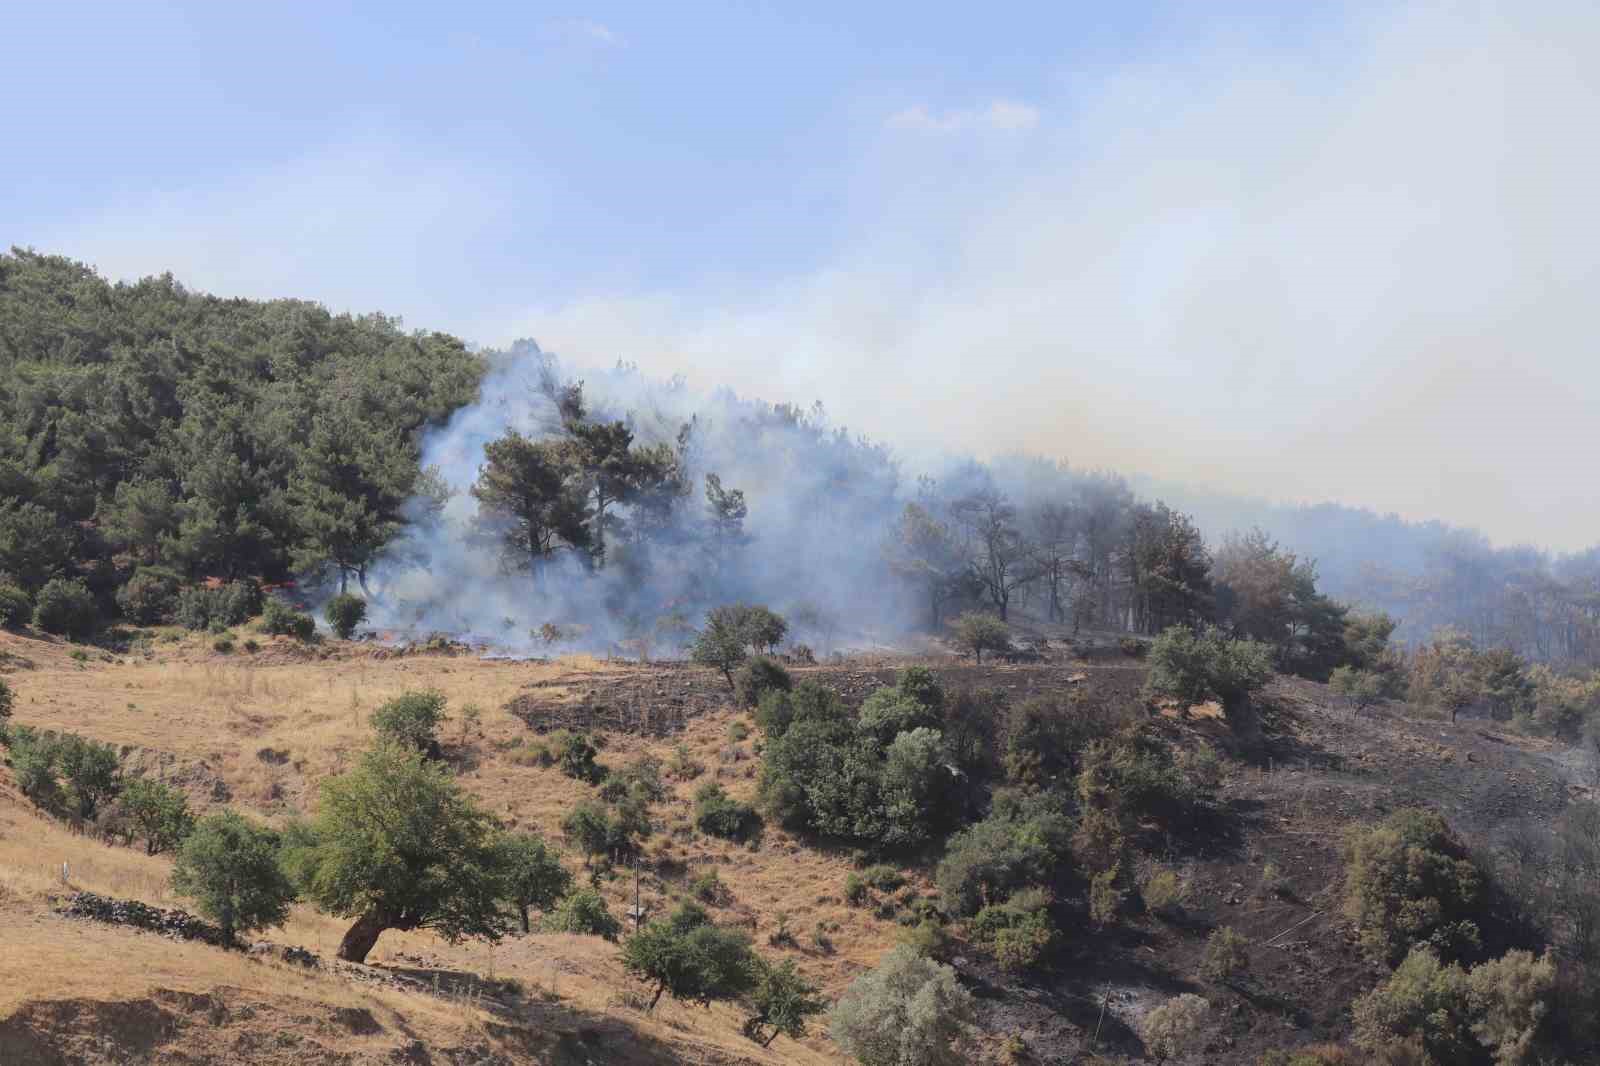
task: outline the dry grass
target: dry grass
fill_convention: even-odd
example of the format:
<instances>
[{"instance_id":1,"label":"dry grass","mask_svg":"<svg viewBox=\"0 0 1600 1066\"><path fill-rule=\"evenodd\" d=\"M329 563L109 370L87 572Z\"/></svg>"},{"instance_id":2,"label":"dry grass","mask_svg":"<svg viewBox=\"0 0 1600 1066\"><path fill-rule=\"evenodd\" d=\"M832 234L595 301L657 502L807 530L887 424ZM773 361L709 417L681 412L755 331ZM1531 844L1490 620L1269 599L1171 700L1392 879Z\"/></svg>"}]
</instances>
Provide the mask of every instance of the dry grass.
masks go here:
<instances>
[{"instance_id":1,"label":"dry grass","mask_svg":"<svg viewBox=\"0 0 1600 1066\"><path fill-rule=\"evenodd\" d=\"M595 790L552 769L520 764L510 757L532 734L504 705L531 683L578 685L596 673L630 669L627 665L589 660L527 663L444 657L374 657L369 649L343 645L328 659L297 660L294 647L268 643L257 657L211 653L208 638L158 644L152 658L77 661L65 645L0 634L0 650L32 663L7 675L17 694L17 723L73 731L132 750L129 757L185 783L221 780L232 803L272 819L311 809L318 781L345 768L372 739L367 717L380 702L407 689L435 688L447 695L452 712L469 703L482 707L481 732L463 737L457 720L442 730L448 756L460 764L462 783L501 819L559 838L559 820L575 801ZM340 978L310 977L209 948L49 917L45 897L62 891L61 866L66 862L70 887L172 907L184 905L167 891L169 862L79 836L32 810L0 768L0 938L10 959L38 940L37 965L0 962L0 985L11 991L9 1003L62 996L123 999L154 987L202 991L222 985L343 1005ZM705 837L692 828L692 796L699 784L717 779L736 797L753 793L757 765L750 739L730 747L727 724L740 713L730 708L691 720L684 734L664 740L612 735L601 760L618 766L646 753L667 762L680 741L706 769L700 778L672 783L647 852L668 873L647 879L641 895L653 914L670 907L693 877L715 867L729 895L715 910L719 922L748 928L762 952L789 954L834 996L893 943L898 927L842 902L842 883L853 866L847 856L820 853L771 828L758 848ZM643 1038L758 1062L834 1061L826 1040L779 1041L765 1053L739 1034L740 1015L733 1007L707 1010L663 1002L651 1016L619 965L616 947L592 938L538 935L491 946L477 942L451 946L428 934L388 932L370 957L374 964L414 966L419 958L443 969L517 978L531 994L552 994L571 1010L623 1020ZM286 927L270 938L331 956L345 923L298 906ZM625 876L602 884L615 914L632 904L633 881ZM771 948L766 941L786 912L799 947ZM118 960L89 974L84 961L108 952ZM813 936L817 922L827 923L829 947L819 947ZM190 788L202 807L210 800L206 788Z\"/></svg>"}]
</instances>

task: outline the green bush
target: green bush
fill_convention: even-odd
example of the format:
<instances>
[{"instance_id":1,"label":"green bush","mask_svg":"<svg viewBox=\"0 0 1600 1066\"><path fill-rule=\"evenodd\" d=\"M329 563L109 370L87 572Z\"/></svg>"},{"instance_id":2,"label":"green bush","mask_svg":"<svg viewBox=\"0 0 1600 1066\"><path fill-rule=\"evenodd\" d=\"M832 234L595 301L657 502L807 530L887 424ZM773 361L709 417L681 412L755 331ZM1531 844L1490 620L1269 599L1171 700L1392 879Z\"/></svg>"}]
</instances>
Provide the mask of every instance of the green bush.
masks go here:
<instances>
[{"instance_id":1,"label":"green bush","mask_svg":"<svg viewBox=\"0 0 1600 1066\"><path fill-rule=\"evenodd\" d=\"M713 868L698 876L689 883L689 894L701 902L715 905L725 897L726 889L716 869Z\"/></svg>"},{"instance_id":2,"label":"green bush","mask_svg":"<svg viewBox=\"0 0 1600 1066\"><path fill-rule=\"evenodd\" d=\"M942 898L953 915L974 915L987 900L1002 899L1029 885L1049 883L1068 854L1072 826L1069 818L1047 800L1038 800L1019 807L997 805L997 809L985 819L952 836L935 874Z\"/></svg>"},{"instance_id":3,"label":"green bush","mask_svg":"<svg viewBox=\"0 0 1600 1066\"><path fill-rule=\"evenodd\" d=\"M315 623L309 615L296 611L292 606L277 598L268 598L264 603L262 624L265 632L274 635L290 635L302 641L309 641L315 636Z\"/></svg>"},{"instance_id":4,"label":"green bush","mask_svg":"<svg viewBox=\"0 0 1600 1066\"><path fill-rule=\"evenodd\" d=\"M763 696L770 691L790 691L794 682L788 671L775 660L767 656L756 656L741 667L736 674L734 681L736 696L740 705L753 708L758 706Z\"/></svg>"},{"instance_id":5,"label":"green bush","mask_svg":"<svg viewBox=\"0 0 1600 1066\"><path fill-rule=\"evenodd\" d=\"M15 701L14 692L4 678L0 678L0 738L4 735L4 722L11 717Z\"/></svg>"},{"instance_id":6,"label":"green bush","mask_svg":"<svg viewBox=\"0 0 1600 1066\"><path fill-rule=\"evenodd\" d=\"M976 941L988 946L1001 968L1014 973L1036 966L1049 949L1056 935L1056 928L1049 914L1050 899L1048 893L1036 888L1021 890L1004 902L991 904L980 909L969 924L969 931Z\"/></svg>"},{"instance_id":7,"label":"green bush","mask_svg":"<svg viewBox=\"0 0 1600 1066\"><path fill-rule=\"evenodd\" d=\"M143 625L155 624L167 620L174 611L181 582L179 575L165 568L144 566L139 568L115 594L116 601L124 617Z\"/></svg>"},{"instance_id":8,"label":"green bush","mask_svg":"<svg viewBox=\"0 0 1600 1066\"><path fill-rule=\"evenodd\" d=\"M1272 654L1268 646L1253 641L1233 639L1220 629L1211 627L1200 633L1183 626L1175 626L1166 630L1153 641L1149 652L1150 670L1148 685L1154 694L1172 697L1191 705L1213 698L1230 707L1238 705L1272 677Z\"/></svg>"},{"instance_id":9,"label":"green bush","mask_svg":"<svg viewBox=\"0 0 1600 1066\"><path fill-rule=\"evenodd\" d=\"M1202 955L1201 972L1208 978L1224 983L1232 982L1249 969L1249 941L1238 933L1230 926L1224 926L1212 931L1209 935Z\"/></svg>"},{"instance_id":10,"label":"green bush","mask_svg":"<svg viewBox=\"0 0 1600 1066\"><path fill-rule=\"evenodd\" d=\"M1153 914L1164 916L1173 914L1180 910L1187 897L1188 886L1175 871L1158 867L1148 873L1140 888L1140 895L1146 909Z\"/></svg>"},{"instance_id":11,"label":"green bush","mask_svg":"<svg viewBox=\"0 0 1600 1066\"><path fill-rule=\"evenodd\" d=\"M367 605L365 600L358 596L342 593L329 599L324 607L324 618L338 637L342 639L349 639L367 615Z\"/></svg>"},{"instance_id":12,"label":"green bush","mask_svg":"<svg viewBox=\"0 0 1600 1066\"><path fill-rule=\"evenodd\" d=\"M155 855L173 849L185 840L194 827L194 818L183 793L164 783L144 778L135 778L127 783L119 796L118 805L135 832L146 840L146 854Z\"/></svg>"},{"instance_id":13,"label":"green bush","mask_svg":"<svg viewBox=\"0 0 1600 1066\"><path fill-rule=\"evenodd\" d=\"M93 597L82 581L54 578L44 584L36 595L33 619L35 627L49 633L65 635L74 639L82 639L93 633L97 620L97 612Z\"/></svg>"},{"instance_id":14,"label":"green bush","mask_svg":"<svg viewBox=\"0 0 1600 1066\"><path fill-rule=\"evenodd\" d=\"M668 917L651 922L624 942L622 959L625 970L655 987L649 1009L653 1009L664 993L680 1000L706 1005L714 1001L736 999L753 988L757 976L756 961L747 938L741 933L716 927L699 905L685 901Z\"/></svg>"},{"instance_id":15,"label":"green bush","mask_svg":"<svg viewBox=\"0 0 1600 1066\"><path fill-rule=\"evenodd\" d=\"M565 733L554 746L554 754L562 772L567 776L593 784L603 781L607 775L607 768L596 761L598 750L589 736L583 733Z\"/></svg>"},{"instance_id":16,"label":"green bush","mask_svg":"<svg viewBox=\"0 0 1600 1066\"><path fill-rule=\"evenodd\" d=\"M0 581L0 628L15 628L27 625L32 618L34 607L32 599L24 589L8 581Z\"/></svg>"},{"instance_id":17,"label":"green bush","mask_svg":"<svg viewBox=\"0 0 1600 1066\"><path fill-rule=\"evenodd\" d=\"M960 1066L973 1061L971 1037L975 1014L972 996L958 981L954 969L921 955L907 945L898 945L877 966L854 981L830 1012L829 1033L841 1051L867 1066Z\"/></svg>"},{"instance_id":18,"label":"green bush","mask_svg":"<svg viewBox=\"0 0 1600 1066\"><path fill-rule=\"evenodd\" d=\"M1483 879L1464 846L1439 815L1420 809L1399 809L1380 825L1369 829L1351 829L1344 842L1345 869L1344 912L1358 928L1361 942L1370 954L1394 963L1417 944L1431 945L1444 959L1451 960L1476 950L1480 942L1477 922L1486 903Z\"/></svg>"},{"instance_id":19,"label":"green bush","mask_svg":"<svg viewBox=\"0 0 1600 1066\"><path fill-rule=\"evenodd\" d=\"M942 724L939 715L924 704L904 694L898 689L885 687L875 691L863 701L858 717L858 729L872 736L881 744L887 746L901 733L920 728L936 729Z\"/></svg>"},{"instance_id":20,"label":"green bush","mask_svg":"<svg viewBox=\"0 0 1600 1066\"><path fill-rule=\"evenodd\" d=\"M570 891L573 879L556 854L537 833L504 834L496 843L497 859L504 897L516 912L525 933L531 930L529 915L530 909L549 910Z\"/></svg>"},{"instance_id":21,"label":"green bush","mask_svg":"<svg viewBox=\"0 0 1600 1066\"><path fill-rule=\"evenodd\" d=\"M622 923L611 914L603 897L594 889L579 889L566 896L554 909L545 915L540 927L545 931L598 936L615 943L622 930Z\"/></svg>"},{"instance_id":22,"label":"green bush","mask_svg":"<svg viewBox=\"0 0 1600 1066\"><path fill-rule=\"evenodd\" d=\"M735 800L717 783L708 783L695 792L695 824L701 831L710 835L737 841L746 840L759 832L761 821L756 811L748 804Z\"/></svg>"},{"instance_id":23,"label":"green bush","mask_svg":"<svg viewBox=\"0 0 1600 1066\"><path fill-rule=\"evenodd\" d=\"M1153 1009L1146 1015L1141 1028L1147 1050L1160 1062L1185 1056L1198 1049L1201 1043L1200 1034L1209 1012L1209 1003L1197 995L1184 993Z\"/></svg>"},{"instance_id":24,"label":"green bush","mask_svg":"<svg viewBox=\"0 0 1600 1066\"><path fill-rule=\"evenodd\" d=\"M62 779L70 809L81 819L91 818L103 802L115 795L120 786L119 774L120 761L115 748L68 732L49 741L49 755L55 769Z\"/></svg>"},{"instance_id":25,"label":"green bush","mask_svg":"<svg viewBox=\"0 0 1600 1066\"><path fill-rule=\"evenodd\" d=\"M385 702L374 711L371 717L372 725L380 736L417 751L426 753L437 749L437 731L445 719L446 697L437 690L423 690L404 693Z\"/></svg>"},{"instance_id":26,"label":"green bush","mask_svg":"<svg viewBox=\"0 0 1600 1066\"><path fill-rule=\"evenodd\" d=\"M198 910L219 924L225 940L232 942L236 933L283 924L296 894L278 862L279 835L264 827L256 826L230 810L202 817L178 851L171 877L173 892L194 899Z\"/></svg>"},{"instance_id":27,"label":"green bush","mask_svg":"<svg viewBox=\"0 0 1600 1066\"><path fill-rule=\"evenodd\" d=\"M241 624L263 610L261 587L251 579L235 580L217 588L193 586L183 589L177 594L175 620L187 629L198 631ZM292 621L279 617L279 629L268 629L269 632L294 632ZM278 601L273 600L281 617L287 608Z\"/></svg>"},{"instance_id":28,"label":"green bush","mask_svg":"<svg viewBox=\"0 0 1600 1066\"><path fill-rule=\"evenodd\" d=\"M903 669L897 679L896 688L900 694L918 703L936 717L932 724L937 724L944 707L946 695L943 687L931 669L923 666L910 666Z\"/></svg>"},{"instance_id":29,"label":"green bush","mask_svg":"<svg viewBox=\"0 0 1600 1066\"><path fill-rule=\"evenodd\" d=\"M973 653L976 661L981 664L983 651L1002 653L1010 650L1010 632L1007 624L992 615L981 613L968 613L959 617L952 625L955 641L962 648Z\"/></svg>"}]
</instances>

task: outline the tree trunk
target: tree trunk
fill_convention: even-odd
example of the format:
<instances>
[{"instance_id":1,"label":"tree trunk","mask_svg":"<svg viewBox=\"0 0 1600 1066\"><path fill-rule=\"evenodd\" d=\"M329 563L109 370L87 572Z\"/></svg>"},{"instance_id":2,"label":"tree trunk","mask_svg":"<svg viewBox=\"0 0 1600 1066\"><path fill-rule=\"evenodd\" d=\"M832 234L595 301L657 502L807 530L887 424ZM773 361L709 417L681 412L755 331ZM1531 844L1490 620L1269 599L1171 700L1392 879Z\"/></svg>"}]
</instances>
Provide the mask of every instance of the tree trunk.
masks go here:
<instances>
[{"instance_id":1,"label":"tree trunk","mask_svg":"<svg viewBox=\"0 0 1600 1066\"><path fill-rule=\"evenodd\" d=\"M658 986L646 1012L653 1012L654 1009L665 990L665 984Z\"/></svg>"},{"instance_id":2,"label":"tree trunk","mask_svg":"<svg viewBox=\"0 0 1600 1066\"><path fill-rule=\"evenodd\" d=\"M525 935L530 933L529 907L525 906L519 906L522 929Z\"/></svg>"},{"instance_id":3,"label":"tree trunk","mask_svg":"<svg viewBox=\"0 0 1600 1066\"><path fill-rule=\"evenodd\" d=\"M363 962L383 931L390 927L389 921L377 911L370 911L360 916L343 937L337 952L337 957L342 960L359 963Z\"/></svg>"}]
</instances>

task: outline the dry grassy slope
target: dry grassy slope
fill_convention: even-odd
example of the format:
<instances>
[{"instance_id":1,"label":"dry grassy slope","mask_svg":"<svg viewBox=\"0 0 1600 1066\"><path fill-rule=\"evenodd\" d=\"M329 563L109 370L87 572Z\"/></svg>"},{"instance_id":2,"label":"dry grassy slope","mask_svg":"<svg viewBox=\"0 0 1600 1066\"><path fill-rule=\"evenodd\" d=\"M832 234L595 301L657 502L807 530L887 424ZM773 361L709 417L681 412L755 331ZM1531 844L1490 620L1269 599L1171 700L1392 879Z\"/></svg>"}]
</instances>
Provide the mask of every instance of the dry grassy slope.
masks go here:
<instances>
[{"instance_id":1,"label":"dry grassy slope","mask_svg":"<svg viewBox=\"0 0 1600 1066\"><path fill-rule=\"evenodd\" d=\"M464 736L456 724L446 728L446 749L465 785L505 820L559 836L559 819L589 787L510 757L533 733L503 709L514 695L536 684L544 698L562 698L561 678L578 682L577 700L602 678L629 667L587 660L522 663L442 656L395 657L362 645L336 645L326 659L274 640L255 655L214 653L207 637L160 645L152 657L82 655L66 644L0 633L0 666L18 695L15 719L19 724L78 732L123 747L128 762L184 784L200 808L228 803L274 819L312 805L318 781L346 766L371 738L365 717L380 701L409 688L438 687L456 709L473 702L484 709L481 732ZM167 861L92 841L36 814L0 771L0 941L0 1012L16 1010L11 1025L96 1026L109 1009L49 1006L54 1002L144 1003L160 989L202 996L226 987L274 999L285 1012L348 1008L349 981L331 976L310 979L201 946L60 920L48 914L47 896L60 892L63 862L71 887L180 907L166 890ZM750 741L730 746L727 729L736 712L726 708L692 719L684 733L665 739L614 736L603 758L618 765L643 752L666 758L681 740L708 769L699 780L674 783L675 795L658 810L664 828L652 841L652 856L680 872L669 881L647 880L640 895L659 912L692 876L714 866L731 892L717 919L749 927L763 948L781 913L790 913L802 947L789 950L811 976L835 993L893 943L894 925L842 905L837 894L851 865L845 856L820 854L773 830L757 851L689 833L693 790L713 777L738 796L754 789ZM736 1011L663 1004L646 1016L610 945L594 939L544 936L450 946L428 935L386 933L369 961L381 967L516 977L534 997L559 997L538 1010L565 1016L573 1031L605 1021L627 1048L594 1061L832 1062L820 1037L804 1045L781 1039L765 1052L741 1036ZM330 955L344 926L302 906L271 939ZM452 1047L453 1036L434 1046L433 999L389 990L395 1017L423 1017L429 1046ZM407 1029L398 1021L375 1034L340 1034L338 1047L391 1047ZM183 1027L185 1054L212 1053L219 1045ZM618 881L606 887L616 913L632 903L632 884ZM824 954L811 940L818 921L830 922L833 950ZM455 1012L459 1032L471 1035L492 1021ZM536 1048L517 1052L512 1061L565 1061ZM177 1009L164 1001L135 1011L141 1017Z\"/></svg>"}]
</instances>

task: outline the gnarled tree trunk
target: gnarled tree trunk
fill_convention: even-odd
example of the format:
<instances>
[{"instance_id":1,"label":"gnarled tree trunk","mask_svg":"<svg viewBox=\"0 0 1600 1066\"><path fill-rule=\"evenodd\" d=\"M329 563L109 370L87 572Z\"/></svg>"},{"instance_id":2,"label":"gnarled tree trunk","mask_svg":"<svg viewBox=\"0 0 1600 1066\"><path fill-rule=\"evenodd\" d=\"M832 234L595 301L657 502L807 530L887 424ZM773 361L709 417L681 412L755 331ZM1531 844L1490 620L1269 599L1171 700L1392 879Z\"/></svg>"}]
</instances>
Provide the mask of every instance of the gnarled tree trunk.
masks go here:
<instances>
[{"instance_id":1,"label":"gnarled tree trunk","mask_svg":"<svg viewBox=\"0 0 1600 1066\"><path fill-rule=\"evenodd\" d=\"M361 916L344 935L337 952L337 957L342 960L359 963L363 962L383 931L392 927L392 923L379 911L369 911Z\"/></svg>"}]
</instances>

